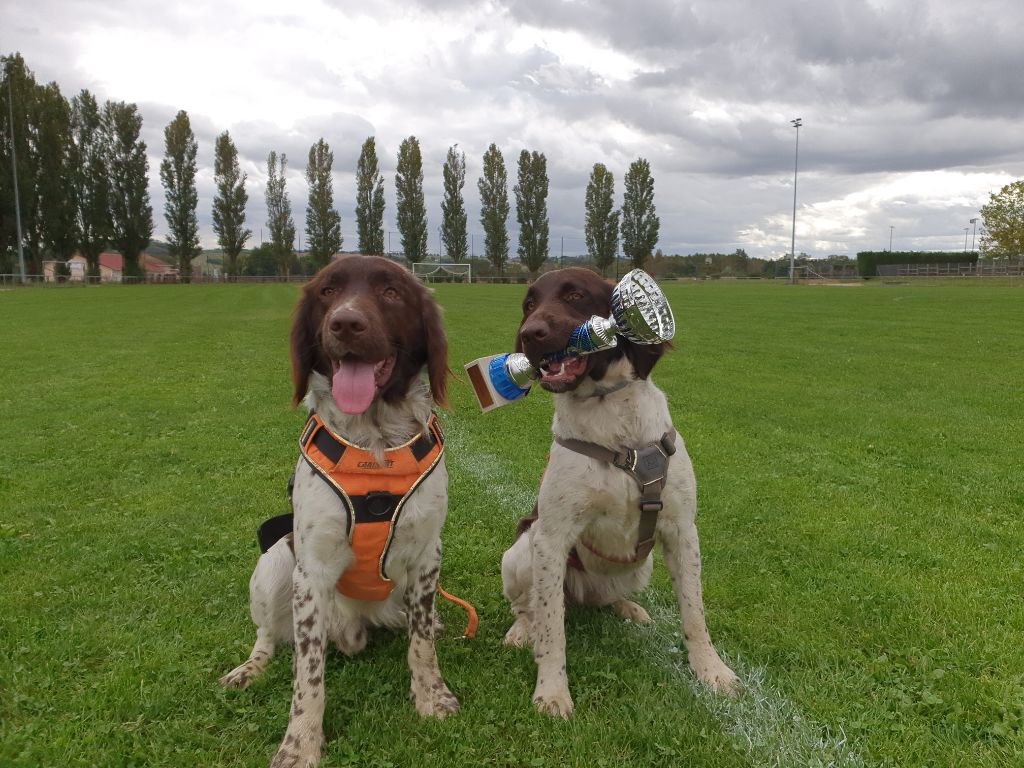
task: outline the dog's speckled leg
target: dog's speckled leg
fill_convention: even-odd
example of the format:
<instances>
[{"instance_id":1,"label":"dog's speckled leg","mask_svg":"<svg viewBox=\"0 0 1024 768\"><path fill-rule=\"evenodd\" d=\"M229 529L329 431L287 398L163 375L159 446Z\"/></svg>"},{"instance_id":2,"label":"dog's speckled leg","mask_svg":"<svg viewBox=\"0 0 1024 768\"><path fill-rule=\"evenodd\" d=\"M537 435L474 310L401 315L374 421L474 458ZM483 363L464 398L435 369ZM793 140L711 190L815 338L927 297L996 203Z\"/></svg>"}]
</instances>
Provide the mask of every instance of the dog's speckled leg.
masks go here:
<instances>
[{"instance_id":1,"label":"dog's speckled leg","mask_svg":"<svg viewBox=\"0 0 1024 768\"><path fill-rule=\"evenodd\" d=\"M411 694L417 710L421 715L442 718L458 710L459 702L445 684L440 672L434 644L435 614L434 602L440 562L440 550L438 547L433 557L424 558L421 571L411 575L404 597L408 623L409 642L408 659L411 675Z\"/></svg>"},{"instance_id":2,"label":"dog's speckled leg","mask_svg":"<svg viewBox=\"0 0 1024 768\"><path fill-rule=\"evenodd\" d=\"M534 621L531 633L538 672L533 701L539 711L567 718L573 712L573 704L568 686L565 662L565 640L564 617L565 612L564 583L568 547L559 537L548 535L541 526L531 540L533 564L533 592L531 602ZM542 516L537 525L544 526Z\"/></svg>"},{"instance_id":3,"label":"dog's speckled leg","mask_svg":"<svg viewBox=\"0 0 1024 768\"><path fill-rule=\"evenodd\" d=\"M721 660L712 644L705 620L701 581L701 561L697 529L692 521L688 523L665 525L660 532L665 562L670 573L681 612L684 641L688 652L689 663L697 678L714 690L732 694L737 690L738 679L734 672Z\"/></svg>"},{"instance_id":4,"label":"dog's speckled leg","mask_svg":"<svg viewBox=\"0 0 1024 768\"><path fill-rule=\"evenodd\" d=\"M324 668L326 628L323 614L319 606L326 604L326 598L314 599L314 585L301 564L297 564L293 576L294 652L293 663L293 694L289 722L283 741L272 761L271 768L308 768L318 764L323 740L322 722L324 709Z\"/></svg>"}]
</instances>

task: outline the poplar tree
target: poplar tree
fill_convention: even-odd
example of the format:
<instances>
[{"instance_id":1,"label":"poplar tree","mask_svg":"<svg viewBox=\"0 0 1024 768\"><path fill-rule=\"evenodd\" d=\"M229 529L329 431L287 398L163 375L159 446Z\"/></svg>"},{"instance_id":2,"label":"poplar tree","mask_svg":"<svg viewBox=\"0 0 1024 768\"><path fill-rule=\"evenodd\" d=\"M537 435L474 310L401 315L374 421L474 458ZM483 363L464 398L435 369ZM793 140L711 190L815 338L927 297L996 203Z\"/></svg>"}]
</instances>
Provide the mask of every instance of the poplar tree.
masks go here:
<instances>
[{"instance_id":1,"label":"poplar tree","mask_svg":"<svg viewBox=\"0 0 1024 768\"><path fill-rule=\"evenodd\" d=\"M375 255L382 255L384 251L384 242L383 219L385 205L384 192L384 181L379 169L374 137L368 137L363 143L357 167L357 198L356 213L358 240L358 248L361 253Z\"/></svg>"},{"instance_id":2,"label":"poplar tree","mask_svg":"<svg viewBox=\"0 0 1024 768\"><path fill-rule=\"evenodd\" d=\"M165 129L165 157L161 163L160 174L165 191L165 216L168 226L168 250L171 257L178 260L179 280L187 283L191 280L192 261L200 252L196 212L198 197L195 183L197 143L186 111L181 110Z\"/></svg>"},{"instance_id":3,"label":"poplar tree","mask_svg":"<svg viewBox=\"0 0 1024 768\"><path fill-rule=\"evenodd\" d=\"M306 213L306 230L309 256L312 262L318 269L328 263L333 255L340 249L343 241L341 232L340 215L333 207L333 188L332 171L334 156L328 144L321 138L310 148L306 172L306 179L309 189Z\"/></svg>"},{"instance_id":4,"label":"poplar tree","mask_svg":"<svg viewBox=\"0 0 1024 768\"><path fill-rule=\"evenodd\" d=\"M640 157L630 165L625 177L624 203L622 209L622 235L623 251L631 260L635 268L642 268L645 260L651 257L658 239L659 223L654 203L654 184L648 161Z\"/></svg>"},{"instance_id":5,"label":"poplar tree","mask_svg":"<svg viewBox=\"0 0 1024 768\"><path fill-rule=\"evenodd\" d=\"M42 249L57 259L63 261L72 256L77 244L76 170L75 151L72 139L71 107L54 82L37 89L38 192L39 200L39 233Z\"/></svg>"},{"instance_id":6,"label":"poplar tree","mask_svg":"<svg viewBox=\"0 0 1024 768\"><path fill-rule=\"evenodd\" d=\"M399 151L396 176L397 224L401 237L405 257L411 263L423 261L427 254L427 217L424 203L422 161L419 143L415 136L411 136L401 142Z\"/></svg>"},{"instance_id":7,"label":"poplar tree","mask_svg":"<svg viewBox=\"0 0 1024 768\"><path fill-rule=\"evenodd\" d=\"M514 188L517 210L517 219L520 226L518 255L534 277L548 256L549 223L547 211L548 179L546 169L546 159L544 153L530 152L524 149L520 154L518 169L518 183Z\"/></svg>"},{"instance_id":8,"label":"poplar tree","mask_svg":"<svg viewBox=\"0 0 1024 768\"><path fill-rule=\"evenodd\" d=\"M467 218L462 191L465 183L465 154L457 151L457 144L448 149L446 161L443 167L444 197L442 203L442 239L448 259L454 262L462 262L468 254L467 239Z\"/></svg>"},{"instance_id":9,"label":"poplar tree","mask_svg":"<svg viewBox=\"0 0 1024 768\"><path fill-rule=\"evenodd\" d=\"M225 270L228 276L237 276L240 272L240 254L252 232L245 227L245 210L248 198L245 188L247 175L240 170L237 149L228 132L227 130L216 138L214 166L216 190L212 211L213 228L225 256Z\"/></svg>"},{"instance_id":10,"label":"poplar tree","mask_svg":"<svg viewBox=\"0 0 1024 768\"><path fill-rule=\"evenodd\" d=\"M108 101L104 106L103 121L106 143L107 166L109 185L108 195L111 223L111 243L123 255L123 276L140 277L145 274L139 263L139 256L151 240L154 225L148 190L148 163L146 153L147 146L140 138L142 119L135 104Z\"/></svg>"},{"instance_id":11,"label":"poplar tree","mask_svg":"<svg viewBox=\"0 0 1024 768\"><path fill-rule=\"evenodd\" d=\"M76 169L76 195L78 250L86 260L88 275L96 278L99 274L98 256L106 246L111 234L111 224L108 199L108 179L100 109L94 96L84 88L72 101L72 131Z\"/></svg>"},{"instance_id":12,"label":"poplar tree","mask_svg":"<svg viewBox=\"0 0 1024 768\"><path fill-rule=\"evenodd\" d=\"M270 247L282 275L288 275L294 258L295 226L291 214L290 202L287 195L285 178L286 162L286 155L282 152L279 163L276 152L271 151L268 156L268 176L265 193L268 220L267 224L271 238Z\"/></svg>"},{"instance_id":13,"label":"poplar tree","mask_svg":"<svg viewBox=\"0 0 1024 768\"><path fill-rule=\"evenodd\" d=\"M480 222L484 230L486 258L501 272L508 258L509 237L507 230L507 219L510 209L507 186L507 173L504 159L496 144L492 143L484 154L482 175L478 182L478 188L481 204Z\"/></svg>"},{"instance_id":14,"label":"poplar tree","mask_svg":"<svg viewBox=\"0 0 1024 768\"><path fill-rule=\"evenodd\" d=\"M614 261L618 245L619 212L614 210L614 177L602 163L596 163L593 168L586 190L585 207L585 236L589 255L603 275Z\"/></svg>"}]
</instances>

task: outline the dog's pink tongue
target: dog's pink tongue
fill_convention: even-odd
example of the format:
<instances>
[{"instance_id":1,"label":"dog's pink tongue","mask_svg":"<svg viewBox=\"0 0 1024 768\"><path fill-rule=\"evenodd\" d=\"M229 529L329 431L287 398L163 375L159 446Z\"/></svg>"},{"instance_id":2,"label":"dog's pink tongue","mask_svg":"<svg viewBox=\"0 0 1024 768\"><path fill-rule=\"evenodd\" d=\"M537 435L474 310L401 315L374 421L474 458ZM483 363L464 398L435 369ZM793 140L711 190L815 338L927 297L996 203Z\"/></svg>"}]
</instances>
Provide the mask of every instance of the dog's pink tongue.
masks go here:
<instances>
[{"instance_id":1,"label":"dog's pink tongue","mask_svg":"<svg viewBox=\"0 0 1024 768\"><path fill-rule=\"evenodd\" d=\"M371 404L376 393L376 389L374 371L375 363L343 361L338 363L333 375L332 384L332 395L337 405L344 413L353 414L363 413Z\"/></svg>"}]
</instances>

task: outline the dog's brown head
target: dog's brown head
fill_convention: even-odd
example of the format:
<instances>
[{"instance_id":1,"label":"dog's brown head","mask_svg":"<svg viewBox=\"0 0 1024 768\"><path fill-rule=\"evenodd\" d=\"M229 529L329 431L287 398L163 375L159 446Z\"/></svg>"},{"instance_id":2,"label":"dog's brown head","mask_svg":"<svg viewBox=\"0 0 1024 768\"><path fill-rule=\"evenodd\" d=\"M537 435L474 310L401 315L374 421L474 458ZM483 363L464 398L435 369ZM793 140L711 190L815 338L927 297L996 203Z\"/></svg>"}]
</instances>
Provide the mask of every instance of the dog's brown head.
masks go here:
<instances>
[{"instance_id":1,"label":"dog's brown head","mask_svg":"<svg viewBox=\"0 0 1024 768\"><path fill-rule=\"evenodd\" d=\"M605 317L611 316L611 296L614 285L589 270L581 268L567 268L543 274L529 287L523 302L523 318L516 336L516 351L524 352L533 365L538 366L545 356L563 349L568 345L573 329L594 315ZM628 358L638 378L647 378L666 348L665 344L637 345L620 336L616 348L584 356L568 358L541 368L541 387L553 392L567 392L575 389L587 378L601 382L611 364L624 356Z\"/></svg>"},{"instance_id":2,"label":"dog's brown head","mask_svg":"<svg viewBox=\"0 0 1024 768\"><path fill-rule=\"evenodd\" d=\"M402 399L421 370L426 365L433 399L438 405L446 406L447 343L438 306L427 289L402 267L383 257L355 255L338 258L320 270L304 288L296 309L291 335L291 355L295 405L306 395L310 373L317 370L331 382L334 399L343 413L363 413L378 396L390 404Z\"/></svg>"}]
</instances>

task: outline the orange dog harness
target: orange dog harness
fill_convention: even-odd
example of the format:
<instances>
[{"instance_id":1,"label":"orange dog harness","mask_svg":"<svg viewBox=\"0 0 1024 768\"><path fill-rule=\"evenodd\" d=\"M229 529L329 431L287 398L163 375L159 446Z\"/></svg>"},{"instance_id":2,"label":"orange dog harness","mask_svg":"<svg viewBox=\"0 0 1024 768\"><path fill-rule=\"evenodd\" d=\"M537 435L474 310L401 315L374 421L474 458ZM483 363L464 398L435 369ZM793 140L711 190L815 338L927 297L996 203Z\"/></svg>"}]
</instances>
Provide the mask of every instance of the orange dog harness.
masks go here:
<instances>
[{"instance_id":1,"label":"orange dog harness","mask_svg":"<svg viewBox=\"0 0 1024 768\"><path fill-rule=\"evenodd\" d=\"M333 433L316 414L312 414L303 429L299 443L302 457L338 496L345 514L347 536L356 558L339 577L337 588L340 593L353 599L375 601L385 600L394 588L386 570L387 554L406 501L436 467L443 455L444 436L439 419L433 413L425 432L419 433L403 445L384 451L384 462L378 462L373 453ZM285 536L293 551L293 514L289 513L268 519L258 528L257 537L263 553ZM449 594L438 585L438 593L467 611L468 621L463 637L474 637L478 622L476 611L471 604ZM291 497L294 474L287 490Z\"/></svg>"},{"instance_id":2,"label":"orange dog harness","mask_svg":"<svg viewBox=\"0 0 1024 768\"><path fill-rule=\"evenodd\" d=\"M426 431L417 435L404 445L385 451L383 461L378 462L373 453L349 442L329 430L315 412L308 421L300 439L300 450L307 463L338 494L347 516L347 535L356 559L342 574L337 583L339 592L354 599L376 601L387 599L394 584L387 576L386 562L389 549L404 506L409 497L434 470L443 455L443 435L437 415L432 415Z\"/></svg>"}]
</instances>

